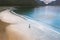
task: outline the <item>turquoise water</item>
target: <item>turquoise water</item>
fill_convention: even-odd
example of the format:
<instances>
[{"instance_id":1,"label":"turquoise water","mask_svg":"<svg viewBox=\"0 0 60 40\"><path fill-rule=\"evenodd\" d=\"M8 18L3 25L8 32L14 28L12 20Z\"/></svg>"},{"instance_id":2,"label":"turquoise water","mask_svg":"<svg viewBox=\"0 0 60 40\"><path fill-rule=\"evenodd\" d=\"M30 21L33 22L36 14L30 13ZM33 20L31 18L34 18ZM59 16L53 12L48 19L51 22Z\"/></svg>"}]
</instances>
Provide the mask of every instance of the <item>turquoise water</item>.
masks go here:
<instances>
[{"instance_id":1,"label":"turquoise water","mask_svg":"<svg viewBox=\"0 0 60 40\"><path fill-rule=\"evenodd\" d=\"M15 11L15 12L19 14L28 16L29 17L34 20L36 20L36 21L45 23L55 28L55 30L59 31L60 33L60 6L43 6L39 7L31 8L33 7L28 8L30 7L26 8L28 7L19 8L19 11L18 9L13 11Z\"/></svg>"}]
</instances>

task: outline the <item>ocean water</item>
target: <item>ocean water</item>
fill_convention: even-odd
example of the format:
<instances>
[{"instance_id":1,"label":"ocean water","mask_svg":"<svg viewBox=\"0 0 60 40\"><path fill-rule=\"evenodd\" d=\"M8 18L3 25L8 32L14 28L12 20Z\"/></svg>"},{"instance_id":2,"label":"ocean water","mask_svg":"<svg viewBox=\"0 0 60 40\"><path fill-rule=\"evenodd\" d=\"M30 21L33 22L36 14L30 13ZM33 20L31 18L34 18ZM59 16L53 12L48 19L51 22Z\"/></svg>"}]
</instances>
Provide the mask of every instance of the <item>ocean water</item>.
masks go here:
<instances>
[{"instance_id":1,"label":"ocean water","mask_svg":"<svg viewBox=\"0 0 60 40\"><path fill-rule=\"evenodd\" d=\"M30 17L30 18L39 22L42 22L53 27L54 29L55 30L59 32L60 32L60 6L41 6L39 7L34 7L36 8L30 7L25 7L15 10L14 11L18 14L24 15Z\"/></svg>"}]
</instances>

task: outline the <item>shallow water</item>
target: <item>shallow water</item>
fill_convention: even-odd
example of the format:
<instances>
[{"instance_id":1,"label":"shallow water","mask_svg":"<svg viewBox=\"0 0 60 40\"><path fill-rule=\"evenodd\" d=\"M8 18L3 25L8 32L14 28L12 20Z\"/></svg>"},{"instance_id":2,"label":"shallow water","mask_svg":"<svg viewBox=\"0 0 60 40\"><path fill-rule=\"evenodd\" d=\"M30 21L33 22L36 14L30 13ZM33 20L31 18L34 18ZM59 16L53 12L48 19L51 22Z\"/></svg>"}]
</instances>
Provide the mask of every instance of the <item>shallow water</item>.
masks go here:
<instances>
[{"instance_id":1,"label":"shallow water","mask_svg":"<svg viewBox=\"0 0 60 40\"><path fill-rule=\"evenodd\" d=\"M39 21L37 22L42 22L49 25L53 27L54 29L55 30L60 32L59 29L60 31L60 6L40 6L42 7L31 8L33 7L28 8L24 7L26 8L21 8L18 10L14 10L16 13L28 16L29 17L34 20Z\"/></svg>"}]
</instances>

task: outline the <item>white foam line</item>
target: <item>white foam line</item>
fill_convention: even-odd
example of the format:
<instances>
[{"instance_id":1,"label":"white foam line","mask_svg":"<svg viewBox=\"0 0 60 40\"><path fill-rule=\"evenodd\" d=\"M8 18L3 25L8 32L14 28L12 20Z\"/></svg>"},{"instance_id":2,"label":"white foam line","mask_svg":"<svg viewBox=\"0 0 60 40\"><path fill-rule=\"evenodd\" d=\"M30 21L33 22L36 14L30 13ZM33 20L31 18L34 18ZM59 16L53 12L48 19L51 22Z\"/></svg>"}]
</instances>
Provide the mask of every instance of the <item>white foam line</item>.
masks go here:
<instances>
[{"instance_id":1,"label":"white foam line","mask_svg":"<svg viewBox=\"0 0 60 40\"><path fill-rule=\"evenodd\" d=\"M50 30L56 33L60 34L60 32L58 32L54 30L53 30L52 26L45 24L44 23L35 21L36 20L29 19L30 17L24 15L16 14L16 13L12 11L12 13L16 15L17 16L21 17L22 18L25 20L26 20L31 24L32 23L36 23L34 24L38 25L38 28L37 26L33 26L44 31L45 31L47 30L45 29ZM40 27L41 26L43 27Z\"/></svg>"},{"instance_id":2,"label":"white foam line","mask_svg":"<svg viewBox=\"0 0 60 40\"><path fill-rule=\"evenodd\" d=\"M37 27L36 25L35 27L40 29L42 28L40 27L42 24L43 26L42 27L44 27L44 28L52 31L60 34L60 32L58 32L54 30L53 30L52 26L45 24L40 22L40 23L34 20L30 20L30 19L27 21L33 22L39 25L40 25L40 26Z\"/></svg>"}]
</instances>

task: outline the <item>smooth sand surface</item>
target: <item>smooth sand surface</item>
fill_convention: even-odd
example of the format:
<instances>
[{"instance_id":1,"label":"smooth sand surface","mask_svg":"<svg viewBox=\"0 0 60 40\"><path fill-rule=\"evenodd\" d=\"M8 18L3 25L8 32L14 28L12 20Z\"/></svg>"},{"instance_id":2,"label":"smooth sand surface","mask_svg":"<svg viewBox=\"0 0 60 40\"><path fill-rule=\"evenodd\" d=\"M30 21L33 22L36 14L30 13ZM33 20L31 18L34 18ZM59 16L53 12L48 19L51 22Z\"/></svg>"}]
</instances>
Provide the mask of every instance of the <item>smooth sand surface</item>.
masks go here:
<instances>
[{"instance_id":1,"label":"smooth sand surface","mask_svg":"<svg viewBox=\"0 0 60 40\"><path fill-rule=\"evenodd\" d=\"M29 27L28 29L29 23L27 21L21 18L10 13L9 10L6 10L0 13L0 21L1 19L0 24L0 40L31 40L31 38L29 32Z\"/></svg>"}]
</instances>

